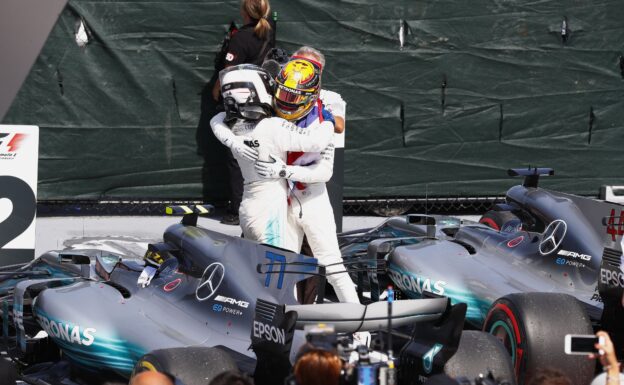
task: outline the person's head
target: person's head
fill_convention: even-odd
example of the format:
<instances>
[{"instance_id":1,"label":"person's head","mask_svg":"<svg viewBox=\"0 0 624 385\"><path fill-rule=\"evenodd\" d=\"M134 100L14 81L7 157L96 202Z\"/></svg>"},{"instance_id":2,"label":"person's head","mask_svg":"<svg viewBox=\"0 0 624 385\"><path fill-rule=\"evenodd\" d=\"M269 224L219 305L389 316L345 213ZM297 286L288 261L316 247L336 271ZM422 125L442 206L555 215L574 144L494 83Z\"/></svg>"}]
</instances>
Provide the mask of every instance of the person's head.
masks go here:
<instances>
[{"instance_id":1,"label":"person's head","mask_svg":"<svg viewBox=\"0 0 624 385\"><path fill-rule=\"evenodd\" d=\"M528 385L572 385L570 378L560 370L552 368L544 368L537 371L531 378Z\"/></svg>"},{"instance_id":2,"label":"person's head","mask_svg":"<svg viewBox=\"0 0 624 385\"><path fill-rule=\"evenodd\" d=\"M277 87L275 93L274 105L276 114L280 117L292 121L297 120L307 115L312 109L319 96L321 87L321 69L318 65L311 61L303 58L299 58L288 61L284 66L276 78Z\"/></svg>"},{"instance_id":3,"label":"person's head","mask_svg":"<svg viewBox=\"0 0 624 385\"><path fill-rule=\"evenodd\" d=\"M272 96L274 88L274 82L272 78L266 71L255 65L249 64L243 64L235 66L229 67L221 71L220 75L221 92L226 113L225 121L229 122L236 119L240 119L256 121L272 115Z\"/></svg>"},{"instance_id":4,"label":"person's head","mask_svg":"<svg viewBox=\"0 0 624 385\"><path fill-rule=\"evenodd\" d=\"M253 381L247 376L235 370L229 370L219 374L210 381L209 385L253 385Z\"/></svg>"},{"instance_id":5,"label":"person's head","mask_svg":"<svg viewBox=\"0 0 624 385\"><path fill-rule=\"evenodd\" d=\"M246 24L253 21L258 21L254 29L254 34L262 39L268 38L268 34L271 29L268 19L270 12L270 5L268 0L241 0L241 14Z\"/></svg>"},{"instance_id":6,"label":"person's head","mask_svg":"<svg viewBox=\"0 0 624 385\"><path fill-rule=\"evenodd\" d=\"M274 78L276 78L283 67L290 60L290 56L288 54L284 49L278 48L272 48L266 54L262 64L262 68L266 70Z\"/></svg>"},{"instance_id":7,"label":"person's head","mask_svg":"<svg viewBox=\"0 0 624 385\"><path fill-rule=\"evenodd\" d=\"M154 371L145 371L138 374L131 379L129 385L174 385L174 382L170 378L170 377L162 373Z\"/></svg>"},{"instance_id":8,"label":"person's head","mask_svg":"<svg viewBox=\"0 0 624 385\"><path fill-rule=\"evenodd\" d=\"M298 385L338 385L340 381L340 376L342 368L342 362L339 356L335 353L323 350L313 349L301 355L295 364L293 371L296 381Z\"/></svg>"},{"instance_id":9,"label":"person's head","mask_svg":"<svg viewBox=\"0 0 624 385\"><path fill-rule=\"evenodd\" d=\"M302 46L293 53L292 58L302 58L314 61L318 64L321 70L325 67L325 57L321 52L314 48L307 46Z\"/></svg>"}]
</instances>

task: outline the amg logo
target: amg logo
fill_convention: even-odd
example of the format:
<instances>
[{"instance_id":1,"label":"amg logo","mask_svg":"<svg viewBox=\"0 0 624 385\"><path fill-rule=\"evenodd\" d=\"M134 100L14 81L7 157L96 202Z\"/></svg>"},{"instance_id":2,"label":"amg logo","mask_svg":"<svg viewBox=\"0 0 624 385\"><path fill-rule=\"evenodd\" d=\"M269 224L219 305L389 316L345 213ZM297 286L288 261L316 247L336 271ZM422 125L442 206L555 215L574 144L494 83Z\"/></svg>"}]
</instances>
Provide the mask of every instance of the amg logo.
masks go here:
<instances>
[{"instance_id":1,"label":"amg logo","mask_svg":"<svg viewBox=\"0 0 624 385\"><path fill-rule=\"evenodd\" d=\"M284 345L285 343L285 330L254 320L254 324L253 329L254 337L263 339L269 341Z\"/></svg>"},{"instance_id":2,"label":"amg logo","mask_svg":"<svg viewBox=\"0 0 624 385\"><path fill-rule=\"evenodd\" d=\"M243 308L248 308L249 304L249 302L244 301L240 300L236 300L236 299L219 295L215 298L215 301L236 305Z\"/></svg>"},{"instance_id":3,"label":"amg logo","mask_svg":"<svg viewBox=\"0 0 624 385\"><path fill-rule=\"evenodd\" d=\"M559 250L558 255L560 255L565 256L577 259L581 259L585 261L590 261L592 257L590 255L582 254L575 252L563 250Z\"/></svg>"},{"instance_id":4,"label":"amg logo","mask_svg":"<svg viewBox=\"0 0 624 385\"><path fill-rule=\"evenodd\" d=\"M428 278L414 277L414 276L390 270L388 272L395 283L401 290L422 294L424 291L436 294L443 295L445 291L444 287L447 283L443 281L433 281Z\"/></svg>"},{"instance_id":5,"label":"amg logo","mask_svg":"<svg viewBox=\"0 0 624 385\"><path fill-rule=\"evenodd\" d=\"M259 141L256 139L254 140L244 140L244 144L252 148L256 147L260 147Z\"/></svg>"}]
</instances>

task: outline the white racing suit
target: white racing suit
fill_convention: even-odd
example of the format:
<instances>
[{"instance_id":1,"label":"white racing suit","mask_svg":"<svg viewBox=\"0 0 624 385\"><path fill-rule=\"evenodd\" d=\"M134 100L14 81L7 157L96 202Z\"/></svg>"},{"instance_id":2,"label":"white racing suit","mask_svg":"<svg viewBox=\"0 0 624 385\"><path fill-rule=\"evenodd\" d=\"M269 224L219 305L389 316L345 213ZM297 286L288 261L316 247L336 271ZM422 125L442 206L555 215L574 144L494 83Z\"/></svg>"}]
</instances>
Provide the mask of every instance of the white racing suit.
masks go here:
<instances>
[{"instance_id":1,"label":"white racing suit","mask_svg":"<svg viewBox=\"0 0 624 385\"><path fill-rule=\"evenodd\" d=\"M281 179L265 179L260 177L255 170L252 162L234 153L240 167L244 180L244 190L239 212L240 223L245 238L286 249L295 250L295 243L287 243L286 233L287 221L287 185ZM248 138L246 144L252 146L258 150L260 160L268 161L270 154L285 161L287 151L320 151L330 142L333 134L333 124L329 122L318 126L316 130L310 130L302 129L281 118L266 118L258 122L237 121L231 129L223 122L226 113L218 113L211 121L211 126L215 135L224 145L231 147L233 142L242 139L235 136L244 136Z\"/></svg>"},{"instance_id":2,"label":"white racing suit","mask_svg":"<svg viewBox=\"0 0 624 385\"><path fill-rule=\"evenodd\" d=\"M333 287L340 302L360 303L352 280L346 272L337 240L335 221L325 183L332 177L334 158L334 146L333 141L319 153L310 152L299 155L294 161L292 154L288 154L292 165L287 166L287 178L292 182L289 211L288 216L289 222L287 243L296 243L298 252L301 248L304 234L306 235L314 256L321 264L326 266L327 280ZM323 124L320 103L308 114L304 129L313 129ZM340 111L335 115L344 117L344 103L338 94L332 93L331 97L336 97L340 100L332 99L333 111Z\"/></svg>"}]
</instances>

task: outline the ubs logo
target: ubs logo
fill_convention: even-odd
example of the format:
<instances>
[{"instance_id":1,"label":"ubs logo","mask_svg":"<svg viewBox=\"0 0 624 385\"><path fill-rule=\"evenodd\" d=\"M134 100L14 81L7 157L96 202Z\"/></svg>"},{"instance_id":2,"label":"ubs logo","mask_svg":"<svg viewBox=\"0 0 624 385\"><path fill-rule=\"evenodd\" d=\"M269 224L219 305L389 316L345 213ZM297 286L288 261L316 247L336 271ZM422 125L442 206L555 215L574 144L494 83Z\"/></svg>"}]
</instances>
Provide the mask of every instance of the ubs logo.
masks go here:
<instances>
[{"instance_id":1,"label":"ubs logo","mask_svg":"<svg viewBox=\"0 0 624 385\"><path fill-rule=\"evenodd\" d=\"M221 263L215 262L210 265L205 269L201 279L197 287L195 292L197 300L204 301L210 298L215 294L222 282L225 274L225 268Z\"/></svg>"}]
</instances>

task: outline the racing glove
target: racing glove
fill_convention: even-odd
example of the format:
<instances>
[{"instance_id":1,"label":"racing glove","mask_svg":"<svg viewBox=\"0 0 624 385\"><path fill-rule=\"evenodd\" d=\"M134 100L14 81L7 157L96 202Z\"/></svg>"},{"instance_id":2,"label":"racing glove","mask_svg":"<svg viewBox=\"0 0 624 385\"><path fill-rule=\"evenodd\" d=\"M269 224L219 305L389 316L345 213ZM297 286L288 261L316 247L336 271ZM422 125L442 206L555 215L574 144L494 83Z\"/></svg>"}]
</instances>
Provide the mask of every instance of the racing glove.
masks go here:
<instances>
[{"instance_id":1,"label":"racing glove","mask_svg":"<svg viewBox=\"0 0 624 385\"><path fill-rule=\"evenodd\" d=\"M268 179L273 179L286 178L288 173L287 172L287 166L281 158L277 158L270 154L270 161L265 161L257 160L254 166L257 173L262 177Z\"/></svg>"},{"instance_id":2,"label":"racing glove","mask_svg":"<svg viewBox=\"0 0 624 385\"><path fill-rule=\"evenodd\" d=\"M223 143L231 149L233 153L237 154L252 163L257 160L259 155L256 149L248 146L244 141L251 141L252 139L248 137L241 136L237 136L231 139L230 143Z\"/></svg>"}]
</instances>

